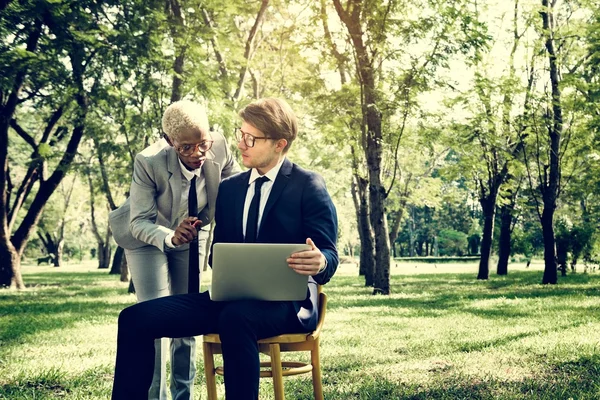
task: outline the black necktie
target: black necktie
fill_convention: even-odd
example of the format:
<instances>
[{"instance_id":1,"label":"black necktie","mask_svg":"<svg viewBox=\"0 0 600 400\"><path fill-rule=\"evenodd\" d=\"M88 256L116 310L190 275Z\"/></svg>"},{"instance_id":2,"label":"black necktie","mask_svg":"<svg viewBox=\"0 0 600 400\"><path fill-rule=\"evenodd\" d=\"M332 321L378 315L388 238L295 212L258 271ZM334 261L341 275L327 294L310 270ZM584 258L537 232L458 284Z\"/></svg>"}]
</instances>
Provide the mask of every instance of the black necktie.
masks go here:
<instances>
[{"instance_id":1,"label":"black necktie","mask_svg":"<svg viewBox=\"0 0 600 400\"><path fill-rule=\"evenodd\" d=\"M270 179L264 176L255 180L255 188L254 195L251 201L248 213L246 228L245 242L250 243L256 242L258 231L258 219L260 204L261 192L261 188L263 183Z\"/></svg>"},{"instance_id":2,"label":"black necktie","mask_svg":"<svg viewBox=\"0 0 600 400\"><path fill-rule=\"evenodd\" d=\"M188 293L199 293L199 264L198 241L197 236L189 245L188 283ZM196 175L190 182L190 186L188 200L188 217L196 217L198 213L198 208L196 190Z\"/></svg>"}]
</instances>

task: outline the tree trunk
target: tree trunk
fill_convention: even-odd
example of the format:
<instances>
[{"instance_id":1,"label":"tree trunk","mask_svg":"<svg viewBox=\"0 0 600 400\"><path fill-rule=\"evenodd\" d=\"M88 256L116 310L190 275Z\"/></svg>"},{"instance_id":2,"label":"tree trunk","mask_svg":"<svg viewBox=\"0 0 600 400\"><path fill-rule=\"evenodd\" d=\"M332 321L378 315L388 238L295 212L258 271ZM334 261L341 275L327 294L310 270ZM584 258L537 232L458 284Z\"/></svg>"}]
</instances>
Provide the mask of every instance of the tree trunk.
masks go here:
<instances>
[{"instance_id":1,"label":"tree trunk","mask_svg":"<svg viewBox=\"0 0 600 400\"><path fill-rule=\"evenodd\" d=\"M112 261L112 265L109 274L112 275L120 274L121 272L121 267L123 262L124 256L124 250L122 247L118 246L116 250Z\"/></svg>"},{"instance_id":2,"label":"tree trunk","mask_svg":"<svg viewBox=\"0 0 600 400\"><path fill-rule=\"evenodd\" d=\"M369 219L368 202L366 193L367 191L367 181L363 178L355 174L352 186L352 193L356 211L359 237L361 245L359 271L359 275L365 276L365 286L371 287L374 283L375 261L375 254L373 234L370 224Z\"/></svg>"},{"instance_id":3,"label":"tree trunk","mask_svg":"<svg viewBox=\"0 0 600 400\"><path fill-rule=\"evenodd\" d=\"M98 257L98 269L108 269L110 264L111 252L110 244L106 242L102 242L101 244L99 241L97 249Z\"/></svg>"},{"instance_id":4,"label":"tree trunk","mask_svg":"<svg viewBox=\"0 0 600 400\"><path fill-rule=\"evenodd\" d=\"M128 289L128 293L133 294L135 294L135 288L133 282L133 280L130 280L129 283ZM124 278L122 274L121 279L121 281L124 282L128 281L127 280L127 278Z\"/></svg>"},{"instance_id":5,"label":"tree trunk","mask_svg":"<svg viewBox=\"0 0 600 400\"><path fill-rule=\"evenodd\" d=\"M4 260L0 264L4 266L0 270L0 287L13 287L19 289L25 288L20 269L20 256L10 241L0 241L0 260ZM9 261L5 263L6 259Z\"/></svg>"},{"instance_id":6,"label":"tree trunk","mask_svg":"<svg viewBox=\"0 0 600 400\"><path fill-rule=\"evenodd\" d=\"M411 217L410 217L408 225L409 231L409 256L413 258L416 254L416 239L415 232L414 213L415 211L413 206L412 208Z\"/></svg>"},{"instance_id":7,"label":"tree trunk","mask_svg":"<svg viewBox=\"0 0 600 400\"><path fill-rule=\"evenodd\" d=\"M60 267L63 263L63 257L64 251L63 253L64 245L64 239L60 238L56 246L55 252L55 256L53 262L55 267Z\"/></svg>"},{"instance_id":8,"label":"tree trunk","mask_svg":"<svg viewBox=\"0 0 600 400\"><path fill-rule=\"evenodd\" d=\"M500 215L501 226L500 229L499 245L497 269L497 275L508 275L508 263L511 251L511 239L512 217L512 212L513 208L511 203L510 205L505 205L501 208Z\"/></svg>"},{"instance_id":9,"label":"tree trunk","mask_svg":"<svg viewBox=\"0 0 600 400\"><path fill-rule=\"evenodd\" d=\"M390 213L392 217L393 223L391 228L389 232L389 240L394 259L397 256L395 242L398 236L399 231L405 205L406 201L402 201L398 209Z\"/></svg>"},{"instance_id":10,"label":"tree trunk","mask_svg":"<svg viewBox=\"0 0 600 400\"><path fill-rule=\"evenodd\" d=\"M121 272L120 279L121 282L126 282L130 280L130 284L128 293L135 293L135 290L133 286L133 281L131 280L129 278L128 266L127 259L128 258L124 257L122 259L120 271Z\"/></svg>"},{"instance_id":11,"label":"tree trunk","mask_svg":"<svg viewBox=\"0 0 600 400\"><path fill-rule=\"evenodd\" d=\"M555 239L553 223L553 217L554 211L544 207L541 220L544 243L544 256L545 266L542 284L556 284L558 278Z\"/></svg>"},{"instance_id":12,"label":"tree trunk","mask_svg":"<svg viewBox=\"0 0 600 400\"><path fill-rule=\"evenodd\" d=\"M552 123L548 128L550 147L549 173L543 189L543 199L544 207L541 219L544 242L544 253L545 267L542 284L557 284L557 267L555 241L553 226L553 220L557 201L560 177L560 147L563 124L560 87L556 51L554 47L553 32L553 4L549 6L548 0L542 0L543 9L540 13L542 17L544 32L546 36L545 46L548 54L552 104Z\"/></svg>"},{"instance_id":13,"label":"tree trunk","mask_svg":"<svg viewBox=\"0 0 600 400\"><path fill-rule=\"evenodd\" d=\"M390 284L390 251L387 230L387 222L384 210L383 188L380 183L379 179L375 179L375 172L371 170L370 175L376 182L375 184L371 183L370 187L371 225L373 226L375 235L375 265L376 265L373 294L381 294L388 295L391 293ZM379 173L379 167L375 170Z\"/></svg>"},{"instance_id":14,"label":"tree trunk","mask_svg":"<svg viewBox=\"0 0 600 400\"><path fill-rule=\"evenodd\" d=\"M487 280L489 277L489 260L491 253L494 225L496 198L495 194L491 194L480 200L484 221L481 245L481 254L477 279L482 280Z\"/></svg>"}]
</instances>

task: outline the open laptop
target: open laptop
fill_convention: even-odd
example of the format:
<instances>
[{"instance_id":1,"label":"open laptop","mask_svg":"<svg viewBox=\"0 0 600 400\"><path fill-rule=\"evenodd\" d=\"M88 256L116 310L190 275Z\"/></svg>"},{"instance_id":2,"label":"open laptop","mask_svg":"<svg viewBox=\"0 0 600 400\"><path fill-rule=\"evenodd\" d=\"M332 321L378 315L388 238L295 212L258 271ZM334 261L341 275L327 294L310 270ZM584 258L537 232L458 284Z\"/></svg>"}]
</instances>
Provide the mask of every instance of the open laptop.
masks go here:
<instances>
[{"instance_id":1,"label":"open laptop","mask_svg":"<svg viewBox=\"0 0 600 400\"><path fill-rule=\"evenodd\" d=\"M308 276L298 274L289 267L286 260L292 253L304 250L310 250L310 246L305 244L234 243L215 243L212 249L212 281L209 291L210 296L213 301L228 301L246 299L273 301L300 301L306 299Z\"/></svg>"}]
</instances>

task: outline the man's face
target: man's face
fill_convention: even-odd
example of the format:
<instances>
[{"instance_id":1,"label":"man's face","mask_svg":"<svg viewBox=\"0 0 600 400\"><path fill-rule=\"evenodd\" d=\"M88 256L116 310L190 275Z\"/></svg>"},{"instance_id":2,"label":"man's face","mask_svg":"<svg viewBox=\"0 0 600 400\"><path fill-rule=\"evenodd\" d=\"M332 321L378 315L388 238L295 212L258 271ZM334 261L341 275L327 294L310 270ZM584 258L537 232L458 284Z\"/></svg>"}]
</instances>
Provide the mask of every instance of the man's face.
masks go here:
<instances>
[{"instance_id":1,"label":"man's face","mask_svg":"<svg viewBox=\"0 0 600 400\"><path fill-rule=\"evenodd\" d=\"M187 130L180 133L177 139L171 139L170 143L175 149L181 161L188 170L194 170L201 167L206 159L206 152L212 147L212 137L208 131L203 129L202 130L195 129L191 130Z\"/></svg>"},{"instance_id":2,"label":"man's face","mask_svg":"<svg viewBox=\"0 0 600 400\"><path fill-rule=\"evenodd\" d=\"M287 143L283 138L278 140L266 138L263 132L248 123L244 121L238 133L241 136L250 135L254 137L254 147L249 147L246 141L252 141L243 137L238 143L238 147L241 152L243 165L248 168L256 168L261 175L263 175L278 164L283 153L283 149Z\"/></svg>"}]
</instances>

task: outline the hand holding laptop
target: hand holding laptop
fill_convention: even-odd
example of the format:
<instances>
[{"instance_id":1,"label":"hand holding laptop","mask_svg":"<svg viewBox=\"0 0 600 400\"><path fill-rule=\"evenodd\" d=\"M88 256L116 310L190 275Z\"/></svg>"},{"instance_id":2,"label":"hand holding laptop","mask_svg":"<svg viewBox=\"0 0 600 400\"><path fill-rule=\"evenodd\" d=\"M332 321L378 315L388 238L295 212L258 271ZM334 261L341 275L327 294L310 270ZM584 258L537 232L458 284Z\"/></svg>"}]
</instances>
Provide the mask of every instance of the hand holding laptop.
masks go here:
<instances>
[{"instance_id":1,"label":"hand holding laptop","mask_svg":"<svg viewBox=\"0 0 600 400\"><path fill-rule=\"evenodd\" d=\"M314 243L311 238L306 238L306 244L310 246L310 250L306 250L293 253L287 260L289 267L293 269L298 274L311 276L318 274L325 265L325 258L321 252Z\"/></svg>"}]
</instances>

